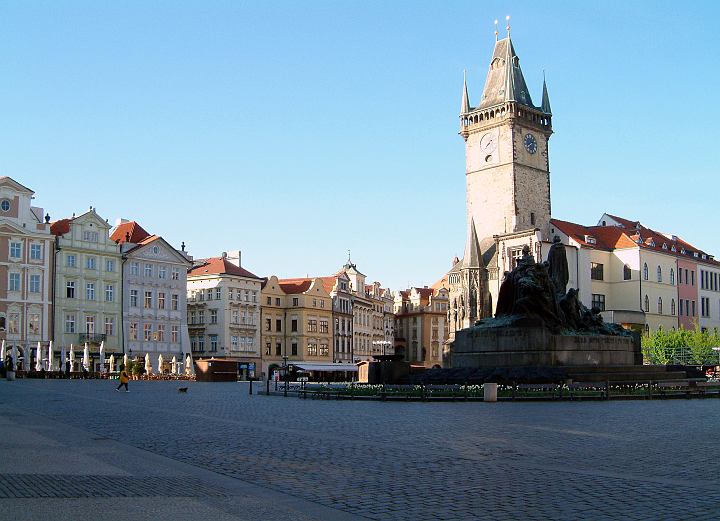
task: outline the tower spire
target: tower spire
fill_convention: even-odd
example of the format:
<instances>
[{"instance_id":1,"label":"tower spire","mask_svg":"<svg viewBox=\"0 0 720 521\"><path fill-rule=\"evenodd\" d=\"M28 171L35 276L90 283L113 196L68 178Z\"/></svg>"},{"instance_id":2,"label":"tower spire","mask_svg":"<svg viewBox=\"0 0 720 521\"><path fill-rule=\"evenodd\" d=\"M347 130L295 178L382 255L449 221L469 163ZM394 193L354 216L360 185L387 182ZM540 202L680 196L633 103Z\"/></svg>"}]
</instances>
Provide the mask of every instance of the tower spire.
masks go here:
<instances>
[{"instance_id":1,"label":"tower spire","mask_svg":"<svg viewBox=\"0 0 720 521\"><path fill-rule=\"evenodd\" d=\"M463 80L463 92L461 106L461 114L465 114L470 112L469 98L468 93L466 78L466 72L464 69Z\"/></svg>"},{"instance_id":2,"label":"tower spire","mask_svg":"<svg viewBox=\"0 0 720 521\"><path fill-rule=\"evenodd\" d=\"M497 43L498 39L498 20L496 19L494 20L495 30L495 40Z\"/></svg>"},{"instance_id":3,"label":"tower spire","mask_svg":"<svg viewBox=\"0 0 720 521\"><path fill-rule=\"evenodd\" d=\"M545 76L545 72L543 69L543 88L542 97L541 110L546 114L552 114L549 99L546 83Z\"/></svg>"}]
</instances>

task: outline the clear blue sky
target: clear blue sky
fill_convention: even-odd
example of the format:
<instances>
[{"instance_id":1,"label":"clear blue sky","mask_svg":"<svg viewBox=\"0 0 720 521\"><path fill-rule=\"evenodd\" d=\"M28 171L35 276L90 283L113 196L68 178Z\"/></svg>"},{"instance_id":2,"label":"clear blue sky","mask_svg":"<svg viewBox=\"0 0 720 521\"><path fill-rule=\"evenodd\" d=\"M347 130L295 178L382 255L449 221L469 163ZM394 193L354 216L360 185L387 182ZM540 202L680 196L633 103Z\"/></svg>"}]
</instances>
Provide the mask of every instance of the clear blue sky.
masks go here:
<instances>
[{"instance_id":1,"label":"clear blue sky","mask_svg":"<svg viewBox=\"0 0 720 521\"><path fill-rule=\"evenodd\" d=\"M659 231L670 231L720 257L717 210L720 193L718 136L720 69L719 2L647 2L339 1L46 1L0 2L0 174L12 177L36 191L36 203L59 219L95 206L105 218L133 218L179 247L182 240L197 258L242 248L245 267L261 275L295 276L332 274L345 262L347 248L361 271L393 288L434 283L449 267L452 255L462 255L465 233L464 143L457 133L463 68L467 70L472 105L478 103L494 41L492 20L511 14L513 40L533 99L539 105L544 68L555 120L550 153L553 216L593 225L604 211L640 220Z\"/></svg>"}]
</instances>

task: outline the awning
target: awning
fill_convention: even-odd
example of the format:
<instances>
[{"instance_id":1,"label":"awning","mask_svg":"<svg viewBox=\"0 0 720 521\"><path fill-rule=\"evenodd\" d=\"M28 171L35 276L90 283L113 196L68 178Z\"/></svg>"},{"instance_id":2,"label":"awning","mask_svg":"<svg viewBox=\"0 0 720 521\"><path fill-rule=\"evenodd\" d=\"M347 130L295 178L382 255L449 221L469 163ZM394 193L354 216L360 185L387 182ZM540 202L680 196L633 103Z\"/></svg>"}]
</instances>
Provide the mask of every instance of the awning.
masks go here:
<instances>
[{"instance_id":1,"label":"awning","mask_svg":"<svg viewBox=\"0 0 720 521\"><path fill-rule=\"evenodd\" d=\"M326 364L318 363L292 363L291 365L299 369L310 371L316 371L335 372L342 371L357 372L357 367L355 364L345 363L330 363Z\"/></svg>"}]
</instances>

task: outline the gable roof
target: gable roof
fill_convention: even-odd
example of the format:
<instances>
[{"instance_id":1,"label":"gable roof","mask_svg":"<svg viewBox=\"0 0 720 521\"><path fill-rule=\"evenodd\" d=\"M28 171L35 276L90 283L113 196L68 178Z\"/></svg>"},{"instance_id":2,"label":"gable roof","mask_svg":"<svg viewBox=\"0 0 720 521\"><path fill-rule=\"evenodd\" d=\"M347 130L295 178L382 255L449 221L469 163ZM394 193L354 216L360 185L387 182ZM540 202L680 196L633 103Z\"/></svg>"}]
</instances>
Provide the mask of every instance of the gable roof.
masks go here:
<instances>
[{"instance_id":1,"label":"gable roof","mask_svg":"<svg viewBox=\"0 0 720 521\"><path fill-rule=\"evenodd\" d=\"M172 246L164 239L160 236L156 235L150 235L125 252L126 256L128 254L135 253L144 248L148 245L155 242L160 241L165 247L168 250L176 256L177 258L190 265L192 264L192 261L186 257Z\"/></svg>"},{"instance_id":2,"label":"gable roof","mask_svg":"<svg viewBox=\"0 0 720 521\"><path fill-rule=\"evenodd\" d=\"M16 181L12 178L7 176L0 176L0 185L4 184L8 184L18 191L28 193L26 194L32 195L36 192L30 189Z\"/></svg>"},{"instance_id":3,"label":"gable roof","mask_svg":"<svg viewBox=\"0 0 720 521\"><path fill-rule=\"evenodd\" d=\"M151 235L145 230L135 221L128 221L120 224L114 229L110 237L115 242L121 244L128 242L138 244Z\"/></svg>"},{"instance_id":4,"label":"gable roof","mask_svg":"<svg viewBox=\"0 0 720 521\"><path fill-rule=\"evenodd\" d=\"M254 278L260 280L261 278L245 269L236 265L222 257L215 257L206 259L201 263L192 267L188 272L188 276L195 276L211 274L220 275L224 274L249 278Z\"/></svg>"}]
</instances>

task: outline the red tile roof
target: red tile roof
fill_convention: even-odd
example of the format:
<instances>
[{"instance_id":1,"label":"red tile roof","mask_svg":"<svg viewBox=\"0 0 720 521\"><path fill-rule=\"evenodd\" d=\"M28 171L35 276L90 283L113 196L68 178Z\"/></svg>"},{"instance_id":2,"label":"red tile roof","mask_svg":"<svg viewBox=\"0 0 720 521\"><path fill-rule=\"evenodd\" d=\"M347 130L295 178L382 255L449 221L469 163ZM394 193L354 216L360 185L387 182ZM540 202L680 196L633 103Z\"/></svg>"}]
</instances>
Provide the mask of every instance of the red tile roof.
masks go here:
<instances>
[{"instance_id":1,"label":"red tile roof","mask_svg":"<svg viewBox=\"0 0 720 521\"><path fill-rule=\"evenodd\" d=\"M583 246L589 248L610 251L614 249L636 247L637 245L627 234L622 228L611 226L585 226L570 222L557 219L551 219L551 224ZM587 242L587 236L591 236L596 240L595 244Z\"/></svg>"},{"instance_id":2,"label":"red tile roof","mask_svg":"<svg viewBox=\"0 0 720 521\"><path fill-rule=\"evenodd\" d=\"M219 257L205 259L203 263L195 266L188 271L188 276L195 276L211 274L215 274L220 275L225 274L250 278L261 279L258 276L232 263L225 258Z\"/></svg>"},{"instance_id":3,"label":"red tile roof","mask_svg":"<svg viewBox=\"0 0 720 521\"><path fill-rule=\"evenodd\" d=\"M325 277L318 277L321 281L323 285L325 290L330 294L333 290L336 284L336 276L327 276Z\"/></svg>"},{"instance_id":4,"label":"red tile roof","mask_svg":"<svg viewBox=\"0 0 720 521\"><path fill-rule=\"evenodd\" d=\"M715 260L709 258L706 253L677 237L673 238L646 227L638 221L633 221L613 215L606 214L618 222L620 226L609 225L605 226L583 226L578 224L551 218L551 224L564 233L570 236L584 247L610 251L614 249L638 247L647 250L656 251L678 257L694 257L695 251L700 255L695 259L705 263L717 264ZM596 244L586 243L586 234L595 238ZM706 259L702 259L702 254L706 254ZM677 251L671 250L674 245Z\"/></svg>"},{"instance_id":5,"label":"red tile roof","mask_svg":"<svg viewBox=\"0 0 720 521\"><path fill-rule=\"evenodd\" d=\"M443 277L430 286L432 287L430 288L437 290L437 289L446 288L446 290L449 286L448 279L448 274L446 273Z\"/></svg>"},{"instance_id":6,"label":"red tile roof","mask_svg":"<svg viewBox=\"0 0 720 521\"><path fill-rule=\"evenodd\" d=\"M312 284L313 278L297 278L295 279L279 279L279 284L282 290L287 294L296 294L303 293L309 289Z\"/></svg>"},{"instance_id":7,"label":"red tile roof","mask_svg":"<svg viewBox=\"0 0 720 521\"><path fill-rule=\"evenodd\" d=\"M70 232L70 224L73 219L67 218L69 219L63 219L56 221L52 222L50 228L51 233L56 236L61 236L65 234Z\"/></svg>"},{"instance_id":8,"label":"red tile roof","mask_svg":"<svg viewBox=\"0 0 720 521\"><path fill-rule=\"evenodd\" d=\"M130 221L122 223L116 227L110 237L114 242L122 244L127 242L139 244L151 235L145 230L135 221Z\"/></svg>"}]
</instances>

